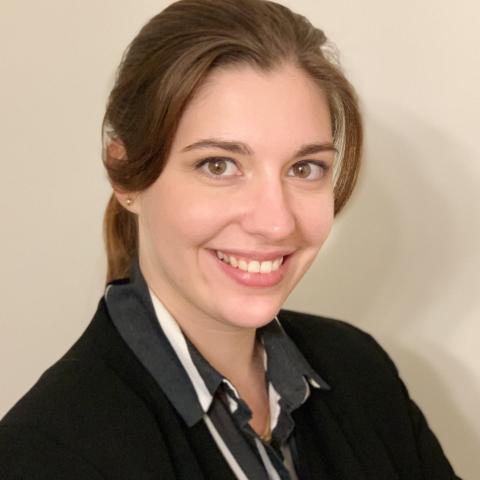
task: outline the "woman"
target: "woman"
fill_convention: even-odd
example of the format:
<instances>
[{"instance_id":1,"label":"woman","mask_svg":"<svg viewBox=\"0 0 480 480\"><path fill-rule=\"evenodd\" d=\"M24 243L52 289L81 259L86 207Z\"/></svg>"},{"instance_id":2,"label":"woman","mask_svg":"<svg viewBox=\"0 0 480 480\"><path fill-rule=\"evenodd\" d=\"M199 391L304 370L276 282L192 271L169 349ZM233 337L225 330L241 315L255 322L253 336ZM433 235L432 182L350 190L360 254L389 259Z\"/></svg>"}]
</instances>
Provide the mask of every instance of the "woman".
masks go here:
<instances>
[{"instance_id":1,"label":"woman","mask_svg":"<svg viewBox=\"0 0 480 480\"><path fill-rule=\"evenodd\" d=\"M3 419L0 428L0 478L147 479L450 479L456 477L420 411L410 399L389 358L369 336L342 322L279 309L312 263L331 228L333 219L349 198L357 177L362 139L361 122L353 89L328 56L325 36L304 19L278 4L261 0L183 0L171 5L145 26L128 48L109 99L104 124L105 151L104 162L114 191L105 216L109 284L91 325L72 348Z\"/></svg>"}]
</instances>

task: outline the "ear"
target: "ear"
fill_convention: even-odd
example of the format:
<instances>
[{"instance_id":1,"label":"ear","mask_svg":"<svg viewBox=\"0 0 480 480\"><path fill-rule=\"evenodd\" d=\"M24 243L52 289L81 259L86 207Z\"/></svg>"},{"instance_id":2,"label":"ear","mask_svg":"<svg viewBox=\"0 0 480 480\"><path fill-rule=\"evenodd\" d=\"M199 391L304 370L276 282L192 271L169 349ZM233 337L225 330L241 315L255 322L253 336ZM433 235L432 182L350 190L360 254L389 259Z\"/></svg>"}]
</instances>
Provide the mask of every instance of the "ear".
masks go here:
<instances>
[{"instance_id":1,"label":"ear","mask_svg":"<svg viewBox=\"0 0 480 480\"><path fill-rule=\"evenodd\" d=\"M106 157L105 159L107 166L119 162L125 161L127 157L126 150L123 142L117 137L108 138L105 148L105 153ZM139 194L136 192L128 192L123 190L112 184L115 196L118 202L127 210L138 215L138 200Z\"/></svg>"},{"instance_id":2,"label":"ear","mask_svg":"<svg viewBox=\"0 0 480 480\"><path fill-rule=\"evenodd\" d=\"M126 147L121 139L117 137L107 137L105 140L105 146L106 162L107 164L116 163L120 161L125 161L127 157Z\"/></svg>"},{"instance_id":3,"label":"ear","mask_svg":"<svg viewBox=\"0 0 480 480\"><path fill-rule=\"evenodd\" d=\"M128 192L117 189L114 187L114 194L117 200L125 209L134 214L138 215L140 210L140 201L139 203L140 195L138 192Z\"/></svg>"}]
</instances>

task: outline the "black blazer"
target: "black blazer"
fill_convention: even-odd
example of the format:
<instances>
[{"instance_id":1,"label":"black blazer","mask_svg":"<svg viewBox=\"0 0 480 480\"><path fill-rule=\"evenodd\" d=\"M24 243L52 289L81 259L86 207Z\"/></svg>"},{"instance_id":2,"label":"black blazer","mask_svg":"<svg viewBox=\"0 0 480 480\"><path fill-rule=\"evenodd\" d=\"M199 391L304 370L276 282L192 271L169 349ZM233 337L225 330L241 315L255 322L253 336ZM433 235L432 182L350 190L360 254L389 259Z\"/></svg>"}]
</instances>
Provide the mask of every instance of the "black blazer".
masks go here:
<instances>
[{"instance_id":1,"label":"black blazer","mask_svg":"<svg viewBox=\"0 0 480 480\"><path fill-rule=\"evenodd\" d=\"M136 480L204 479L235 480L203 421L190 428L185 425L153 379L129 349L115 329L102 299L93 321L79 340L62 359L45 372L38 382L13 408L0 423L0 479L5 480L21 479ZM299 474L300 480L450 480L456 477L419 409L411 400L390 359L370 336L343 322L282 310L278 316L284 328L316 370L333 388L329 391L312 389L310 398L293 415L296 424L294 433L301 464Z\"/></svg>"}]
</instances>

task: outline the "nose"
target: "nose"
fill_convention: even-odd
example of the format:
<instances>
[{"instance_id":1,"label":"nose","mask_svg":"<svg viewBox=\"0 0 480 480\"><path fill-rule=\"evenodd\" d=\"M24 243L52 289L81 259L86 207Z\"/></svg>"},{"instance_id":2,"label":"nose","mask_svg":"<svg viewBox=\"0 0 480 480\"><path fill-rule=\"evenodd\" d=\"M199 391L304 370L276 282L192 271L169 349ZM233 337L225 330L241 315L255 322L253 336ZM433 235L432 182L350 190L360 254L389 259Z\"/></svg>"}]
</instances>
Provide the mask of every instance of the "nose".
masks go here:
<instances>
[{"instance_id":1,"label":"nose","mask_svg":"<svg viewBox=\"0 0 480 480\"><path fill-rule=\"evenodd\" d=\"M293 210L292 200L281 181L276 181L272 180L268 182L260 182L256 185L251 187L248 192L249 199L245 199L246 209L242 218L242 226L244 231L252 235L256 235L264 237L267 241L278 241L289 237L294 231L296 227L296 222Z\"/></svg>"}]
</instances>

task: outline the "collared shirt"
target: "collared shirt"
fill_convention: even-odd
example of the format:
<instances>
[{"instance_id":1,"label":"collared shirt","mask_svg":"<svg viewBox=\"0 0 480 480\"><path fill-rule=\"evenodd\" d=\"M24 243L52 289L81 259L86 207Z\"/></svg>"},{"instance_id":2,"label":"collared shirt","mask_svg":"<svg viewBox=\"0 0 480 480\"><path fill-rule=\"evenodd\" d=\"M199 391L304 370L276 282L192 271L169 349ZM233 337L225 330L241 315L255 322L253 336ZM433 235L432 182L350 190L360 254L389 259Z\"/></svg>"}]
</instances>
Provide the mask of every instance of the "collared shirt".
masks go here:
<instances>
[{"instance_id":1,"label":"collared shirt","mask_svg":"<svg viewBox=\"0 0 480 480\"><path fill-rule=\"evenodd\" d=\"M296 480L296 476L291 446L294 423L291 413L307 399L310 393L310 387L329 389L328 385L319 377L284 331L277 318L257 331L258 338L262 341L265 353L264 360L268 385L272 438L268 444L261 441L249 424L252 414L248 406L241 398L234 386L208 363L189 340L183 334L178 324L158 298L148 288L138 267L134 263L130 282L109 285L105 297L112 320L121 335L139 359L150 372L188 426L204 421L223 456L237 477L243 480Z\"/></svg>"}]
</instances>

